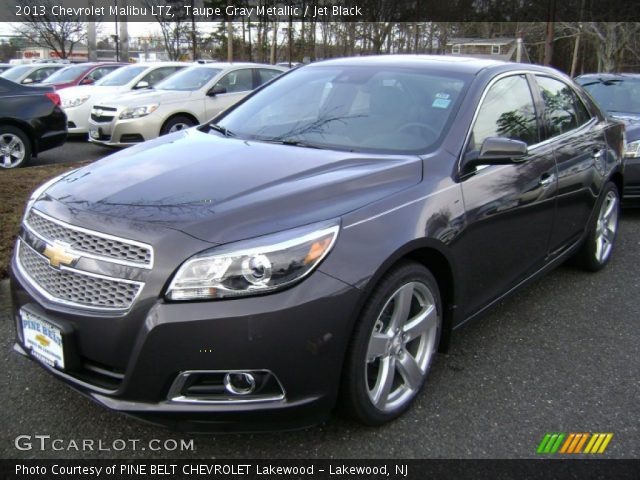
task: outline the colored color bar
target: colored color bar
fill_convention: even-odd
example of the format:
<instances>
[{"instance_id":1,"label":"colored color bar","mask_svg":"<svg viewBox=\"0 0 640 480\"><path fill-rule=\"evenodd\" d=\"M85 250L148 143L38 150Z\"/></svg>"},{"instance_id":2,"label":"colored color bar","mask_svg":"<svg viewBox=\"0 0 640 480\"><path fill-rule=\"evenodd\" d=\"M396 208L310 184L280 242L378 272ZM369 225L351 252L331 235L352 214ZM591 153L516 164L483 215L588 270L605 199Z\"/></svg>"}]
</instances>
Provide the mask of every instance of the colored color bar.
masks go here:
<instances>
[{"instance_id":1,"label":"colored color bar","mask_svg":"<svg viewBox=\"0 0 640 480\"><path fill-rule=\"evenodd\" d=\"M605 434L598 434L598 438L593 446L591 450L591 453L597 453L598 450L601 444L604 440L606 436Z\"/></svg>"},{"instance_id":2,"label":"colored color bar","mask_svg":"<svg viewBox=\"0 0 640 480\"><path fill-rule=\"evenodd\" d=\"M597 435L595 434L593 435L592 435L591 439L587 445L586 449L585 449L584 453L591 453L591 450L593 446L597 439Z\"/></svg>"},{"instance_id":3,"label":"colored color bar","mask_svg":"<svg viewBox=\"0 0 640 480\"><path fill-rule=\"evenodd\" d=\"M547 443L544 450L544 453L551 453L551 450L554 445L556 440L558 436L558 434L553 434L550 439Z\"/></svg>"},{"instance_id":4,"label":"colored color bar","mask_svg":"<svg viewBox=\"0 0 640 480\"><path fill-rule=\"evenodd\" d=\"M574 439L575 437L575 433L571 433L568 437L561 449L560 452L561 453L566 453L566 452L569 447L571 443Z\"/></svg>"},{"instance_id":5,"label":"colored color bar","mask_svg":"<svg viewBox=\"0 0 640 480\"><path fill-rule=\"evenodd\" d=\"M551 438L551 434L547 433L539 445L537 452L539 454L543 453L546 445L550 438Z\"/></svg>"},{"instance_id":6,"label":"colored color bar","mask_svg":"<svg viewBox=\"0 0 640 480\"><path fill-rule=\"evenodd\" d=\"M583 436L582 437L581 440L580 440L575 449L574 453L581 453L582 448L584 444L589 436L589 434L585 433L581 435Z\"/></svg>"},{"instance_id":7,"label":"colored color bar","mask_svg":"<svg viewBox=\"0 0 640 480\"><path fill-rule=\"evenodd\" d=\"M565 435L566 434L562 433L560 434L559 434L557 439L555 443L552 448L550 453L551 453L555 454L560 446L562 441L565 437Z\"/></svg>"},{"instance_id":8,"label":"colored color bar","mask_svg":"<svg viewBox=\"0 0 640 480\"><path fill-rule=\"evenodd\" d=\"M611 433L607 433L605 439L600 447L600 448L597 453L601 454L604 453L605 450L607 446L611 440L613 436L613 434Z\"/></svg>"},{"instance_id":9,"label":"colored color bar","mask_svg":"<svg viewBox=\"0 0 640 480\"><path fill-rule=\"evenodd\" d=\"M578 443L581 439L582 438L582 434L576 434L572 443L567 452L568 453L574 453L574 450Z\"/></svg>"}]
</instances>

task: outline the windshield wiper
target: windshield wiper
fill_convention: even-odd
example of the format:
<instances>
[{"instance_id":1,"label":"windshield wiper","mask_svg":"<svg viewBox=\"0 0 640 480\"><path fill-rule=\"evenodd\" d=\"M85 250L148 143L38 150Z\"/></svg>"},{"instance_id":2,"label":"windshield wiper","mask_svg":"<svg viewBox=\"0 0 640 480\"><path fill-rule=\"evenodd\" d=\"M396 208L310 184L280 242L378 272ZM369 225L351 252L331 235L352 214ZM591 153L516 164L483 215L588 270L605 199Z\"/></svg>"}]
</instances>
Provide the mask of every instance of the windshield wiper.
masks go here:
<instances>
[{"instance_id":1,"label":"windshield wiper","mask_svg":"<svg viewBox=\"0 0 640 480\"><path fill-rule=\"evenodd\" d=\"M226 128L220 125L212 123L209 123L208 126L211 129L227 137L235 137L236 135L232 132Z\"/></svg>"},{"instance_id":2,"label":"windshield wiper","mask_svg":"<svg viewBox=\"0 0 640 480\"><path fill-rule=\"evenodd\" d=\"M328 148L317 144L302 141L283 139L279 139L275 138L273 139L260 139L257 141L264 141L262 142L277 144L289 146L294 146L306 148L319 149L326 149Z\"/></svg>"}]
</instances>

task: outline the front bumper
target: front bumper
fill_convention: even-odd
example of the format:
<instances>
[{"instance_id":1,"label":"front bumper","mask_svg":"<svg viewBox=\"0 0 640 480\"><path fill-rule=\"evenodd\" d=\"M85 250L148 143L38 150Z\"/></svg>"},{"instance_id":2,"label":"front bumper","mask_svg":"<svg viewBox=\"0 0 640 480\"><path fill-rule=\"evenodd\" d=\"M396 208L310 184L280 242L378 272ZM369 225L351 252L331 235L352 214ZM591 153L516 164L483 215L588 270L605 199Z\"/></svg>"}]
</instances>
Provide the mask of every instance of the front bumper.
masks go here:
<instances>
[{"instance_id":1,"label":"front bumper","mask_svg":"<svg viewBox=\"0 0 640 480\"><path fill-rule=\"evenodd\" d=\"M144 117L124 120L117 119L122 109L118 109L114 118L111 122L97 122L91 119L89 121L89 142L115 147L125 147L158 137L162 125L160 115L156 115L157 111ZM97 132L97 136L92 135L92 131Z\"/></svg>"},{"instance_id":2,"label":"front bumper","mask_svg":"<svg viewBox=\"0 0 640 480\"><path fill-rule=\"evenodd\" d=\"M108 318L89 317L84 313L75 313L53 307L29 286L16 267L14 258L11 281L14 315L17 334L16 351L31 357L22 345L19 311L25 307L60 325L68 326L74 333L68 338L80 359L72 370L63 372L38 362L44 368L102 406L155 423L186 431L251 431L299 428L318 423L328 416L336 401L343 360L360 296L360 291L319 271L291 289L271 295L222 301L169 303L159 299L143 311L134 308L126 320L139 325L130 350L122 360L124 368L118 370L95 360L94 352L86 350L86 337L98 335L96 324L113 321ZM175 401L170 394L171 387L181 372L196 370L236 371L260 369L274 372L286 393L284 398L257 402L234 401L221 402ZM99 375L99 371L112 376L106 383Z\"/></svg>"}]
</instances>

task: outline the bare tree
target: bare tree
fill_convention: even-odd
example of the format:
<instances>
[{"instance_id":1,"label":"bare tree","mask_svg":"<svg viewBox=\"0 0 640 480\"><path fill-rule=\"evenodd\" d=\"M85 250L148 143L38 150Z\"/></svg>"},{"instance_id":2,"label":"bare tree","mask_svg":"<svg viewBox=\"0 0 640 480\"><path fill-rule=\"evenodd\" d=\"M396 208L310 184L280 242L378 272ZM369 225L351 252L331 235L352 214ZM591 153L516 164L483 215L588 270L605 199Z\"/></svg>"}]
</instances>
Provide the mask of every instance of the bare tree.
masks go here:
<instances>
[{"instance_id":1,"label":"bare tree","mask_svg":"<svg viewBox=\"0 0 640 480\"><path fill-rule=\"evenodd\" d=\"M23 17L23 22L14 28L15 32L32 44L41 47L51 49L58 58L65 59L71 56L76 45L86 39L86 29L83 18L79 16L71 18L67 17L63 20L51 14L53 4L52 0L19 0L19 4L28 8L23 11L27 12Z\"/></svg>"},{"instance_id":2,"label":"bare tree","mask_svg":"<svg viewBox=\"0 0 640 480\"><path fill-rule=\"evenodd\" d=\"M168 15L163 9L158 11L155 18L160 27L166 51L171 60L180 60L183 55L187 52L189 41L193 39L195 34L192 30L192 26L191 21L186 13L186 9L182 8L185 5L190 4L190 0L173 0L170 2L174 7ZM154 0L142 0L142 4L149 10L158 3Z\"/></svg>"}]
</instances>

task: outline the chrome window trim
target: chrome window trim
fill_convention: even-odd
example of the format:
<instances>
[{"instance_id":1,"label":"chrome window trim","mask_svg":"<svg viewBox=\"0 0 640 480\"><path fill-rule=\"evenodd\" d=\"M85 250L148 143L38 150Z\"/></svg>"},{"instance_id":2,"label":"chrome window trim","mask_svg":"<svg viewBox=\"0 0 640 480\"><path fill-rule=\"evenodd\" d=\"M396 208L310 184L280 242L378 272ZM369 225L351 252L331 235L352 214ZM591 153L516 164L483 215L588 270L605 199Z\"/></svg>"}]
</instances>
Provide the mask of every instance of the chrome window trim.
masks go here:
<instances>
[{"instance_id":1,"label":"chrome window trim","mask_svg":"<svg viewBox=\"0 0 640 480\"><path fill-rule=\"evenodd\" d=\"M184 403L197 404L228 405L237 404L275 402L284 401L286 397L286 392L279 379L272 371L265 369L246 369L242 370L191 370L181 371L174 380L167 395L168 402L186 404ZM227 398L215 400L198 398L199 397L186 397L179 394L190 375L195 374L215 374L238 373L244 372L256 372L267 373L273 376L282 392L280 395L266 395L261 397L249 398Z\"/></svg>"},{"instance_id":2,"label":"chrome window trim","mask_svg":"<svg viewBox=\"0 0 640 480\"><path fill-rule=\"evenodd\" d=\"M34 208L32 208L29 214L35 214L64 228L106 239L107 240L112 240L146 249L148 250L150 255L148 263L133 262L128 260L121 260L106 256L93 254L72 248L68 248L71 252L81 257L86 257L111 263L147 269L152 269L154 262L154 251L151 245L141 242L107 234L69 224L60 220L54 218ZM35 231L33 227L28 222L28 214L23 223L23 224L29 231L44 242L50 243L56 240L47 238Z\"/></svg>"},{"instance_id":3,"label":"chrome window trim","mask_svg":"<svg viewBox=\"0 0 640 480\"><path fill-rule=\"evenodd\" d=\"M29 275L24 268L20 260L20 250L24 244L38 256L48 262L48 259L35 250L26 242L19 237L16 244L15 263L21 276L41 295L49 301L53 303L89 311L96 311L125 314L130 311L137 301L143 290L145 283L126 279L112 277L93 273L68 267L61 266L60 270L68 271L72 273L110 281L126 283L136 285L139 287L137 292L127 308L116 308L95 306L91 306L70 301L59 298L53 295L40 286L38 282ZM52 267L48 267L54 270Z\"/></svg>"},{"instance_id":4,"label":"chrome window trim","mask_svg":"<svg viewBox=\"0 0 640 480\"><path fill-rule=\"evenodd\" d=\"M487 85L483 91L476 107L471 121L466 134L462 149L458 156L457 169L458 176L462 175L462 163L465 152L469 142L472 131L477 119L480 110L489 91L494 84L507 77L514 76L530 75L534 76L539 75L548 77L568 85L566 81L561 77L550 72L538 72L534 70L526 70L513 70L496 75ZM534 150L578 131L597 122L597 117L592 115L592 113L587 107L587 110L592 116L590 121L572 130L565 132L560 135L548 138L532 145L528 146L529 151ZM535 107L535 99L532 91L530 91L534 105ZM532 89L528 84L529 90ZM525 76L525 81L528 81Z\"/></svg>"}]
</instances>

